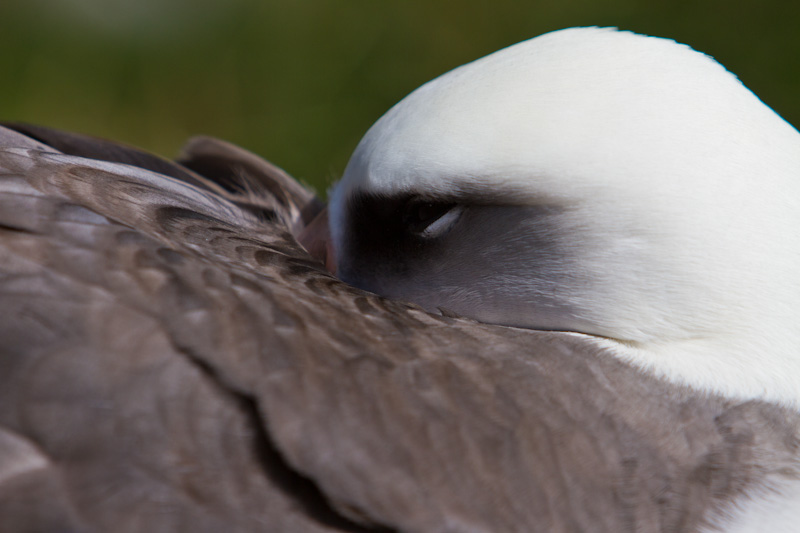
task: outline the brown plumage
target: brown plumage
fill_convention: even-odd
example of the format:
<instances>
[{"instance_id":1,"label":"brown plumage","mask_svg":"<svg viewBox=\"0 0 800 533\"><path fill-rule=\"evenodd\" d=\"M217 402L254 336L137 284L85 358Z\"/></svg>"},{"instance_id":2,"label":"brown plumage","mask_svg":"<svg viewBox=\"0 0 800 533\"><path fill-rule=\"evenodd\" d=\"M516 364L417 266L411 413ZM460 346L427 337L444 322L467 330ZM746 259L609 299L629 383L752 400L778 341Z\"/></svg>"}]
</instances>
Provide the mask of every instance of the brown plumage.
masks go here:
<instances>
[{"instance_id":1,"label":"brown plumage","mask_svg":"<svg viewBox=\"0 0 800 533\"><path fill-rule=\"evenodd\" d=\"M190 142L178 165L120 145L40 128L18 126L0 133L0 505L1 531L426 531L583 531L616 532L694 531L728 511L738 495L797 475L798 415L763 402L739 403L668 384L583 345L579 336L485 325L381 298L340 283L298 245L294 237L320 208L319 202L276 167L243 150L210 138Z\"/></svg>"}]
</instances>

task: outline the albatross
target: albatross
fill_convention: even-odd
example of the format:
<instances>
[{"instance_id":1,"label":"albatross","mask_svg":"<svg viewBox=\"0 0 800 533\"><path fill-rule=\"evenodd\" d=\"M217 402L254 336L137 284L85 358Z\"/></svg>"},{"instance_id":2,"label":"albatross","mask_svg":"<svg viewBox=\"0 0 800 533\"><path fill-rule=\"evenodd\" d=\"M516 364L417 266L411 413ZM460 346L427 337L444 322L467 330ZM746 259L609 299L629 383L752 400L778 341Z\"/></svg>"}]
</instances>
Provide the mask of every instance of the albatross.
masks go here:
<instances>
[{"instance_id":1,"label":"albatross","mask_svg":"<svg viewBox=\"0 0 800 533\"><path fill-rule=\"evenodd\" d=\"M10 124L0 130L0 501L0 520L14 530L141 531L793 531L800 517L797 311L799 134L714 60L672 41L608 29L582 28L547 34L488 56L424 85L389 111L366 134L332 193L329 209L281 170L249 152L213 138L194 138L174 163L117 143L30 125Z\"/></svg>"}]
</instances>

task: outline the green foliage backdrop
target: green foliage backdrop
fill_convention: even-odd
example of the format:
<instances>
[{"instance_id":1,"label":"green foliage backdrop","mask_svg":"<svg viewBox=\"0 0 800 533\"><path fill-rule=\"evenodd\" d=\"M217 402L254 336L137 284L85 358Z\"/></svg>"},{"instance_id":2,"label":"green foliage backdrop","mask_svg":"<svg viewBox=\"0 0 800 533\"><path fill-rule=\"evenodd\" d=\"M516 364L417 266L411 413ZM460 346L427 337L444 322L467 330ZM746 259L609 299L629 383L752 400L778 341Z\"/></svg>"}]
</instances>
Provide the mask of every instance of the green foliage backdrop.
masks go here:
<instances>
[{"instance_id":1,"label":"green foliage backdrop","mask_svg":"<svg viewBox=\"0 0 800 533\"><path fill-rule=\"evenodd\" d=\"M222 137L261 154L322 191L339 176L359 137L387 108L423 82L454 67L505 46L548 31L571 26L612 26L675 39L716 57L789 122L800 125L800 3L772 0L743 2L667 0L556 1L466 0L0 0L0 118L45 124L120 140L172 157L186 138L198 132Z\"/></svg>"}]
</instances>

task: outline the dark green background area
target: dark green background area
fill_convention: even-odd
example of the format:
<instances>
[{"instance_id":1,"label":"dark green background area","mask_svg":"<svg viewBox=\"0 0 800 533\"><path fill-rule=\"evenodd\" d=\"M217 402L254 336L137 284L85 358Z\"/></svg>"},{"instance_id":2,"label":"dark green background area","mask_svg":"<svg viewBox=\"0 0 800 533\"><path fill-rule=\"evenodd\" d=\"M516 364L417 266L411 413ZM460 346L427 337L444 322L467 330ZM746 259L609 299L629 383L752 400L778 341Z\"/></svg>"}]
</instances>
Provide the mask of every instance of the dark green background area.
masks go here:
<instances>
[{"instance_id":1,"label":"dark green background area","mask_svg":"<svg viewBox=\"0 0 800 533\"><path fill-rule=\"evenodd\" d=\"M781 0L738 2L715 0L610 1L570 0L530 2L503 0L295 0L0 0L0 118L45 124L119 140L173 157L186 137L200 133L218 136L253 150L323 191L341 172L358 139L383 112L418 85L458 65L535 35L569 26L612 26L675 39L716 57L789 122L800 125L800 3Z\"/></svg>"}]
</instances>

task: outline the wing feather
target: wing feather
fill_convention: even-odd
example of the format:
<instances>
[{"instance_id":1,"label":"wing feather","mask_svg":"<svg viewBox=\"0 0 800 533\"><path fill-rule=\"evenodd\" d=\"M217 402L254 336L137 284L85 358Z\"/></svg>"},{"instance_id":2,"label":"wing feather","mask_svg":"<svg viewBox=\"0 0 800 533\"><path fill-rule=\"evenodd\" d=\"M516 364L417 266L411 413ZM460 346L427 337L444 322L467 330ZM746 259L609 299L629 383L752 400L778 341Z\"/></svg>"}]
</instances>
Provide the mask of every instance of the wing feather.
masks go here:
<instances>
[{"instance_id":1,"label":"wing feather","mask_svg":"<svg viewBox=\"0 0 800 533\"><path fill-rule=\"evenodd\" d=\"M34 531L44 526L79 531L553 531L694 530L708 520L709 513L749 488L797 472L798 416L768 403L734 403L670 385L625 365L584 336L490 326L425 311L354 289L333 278L297 245L289 228L293 215L266 220L227 194L135 166L59 153L34 141L0 129L0 495L0 516L17 531ZM313 197L289 192L273 204L284 211Z\"/></svg>"}]
</instances>

